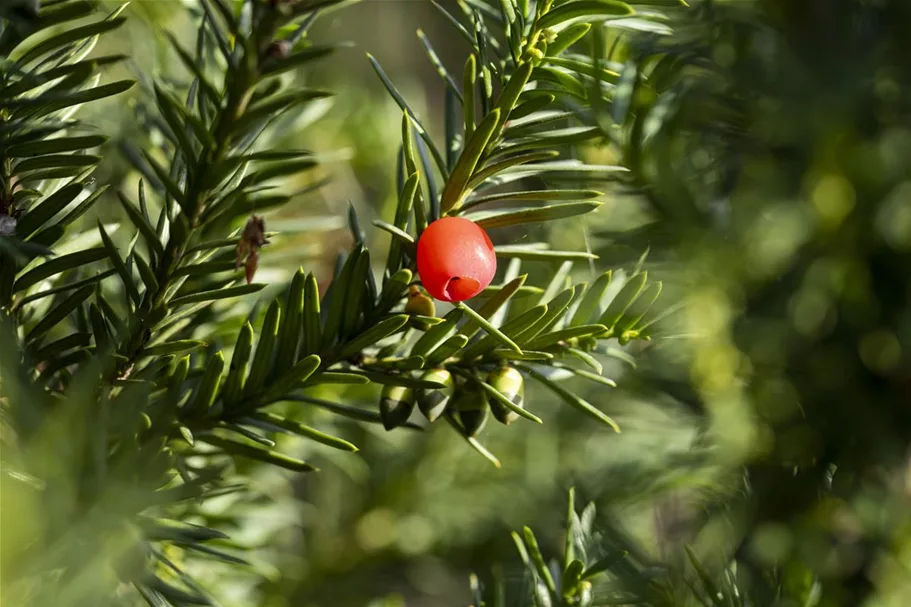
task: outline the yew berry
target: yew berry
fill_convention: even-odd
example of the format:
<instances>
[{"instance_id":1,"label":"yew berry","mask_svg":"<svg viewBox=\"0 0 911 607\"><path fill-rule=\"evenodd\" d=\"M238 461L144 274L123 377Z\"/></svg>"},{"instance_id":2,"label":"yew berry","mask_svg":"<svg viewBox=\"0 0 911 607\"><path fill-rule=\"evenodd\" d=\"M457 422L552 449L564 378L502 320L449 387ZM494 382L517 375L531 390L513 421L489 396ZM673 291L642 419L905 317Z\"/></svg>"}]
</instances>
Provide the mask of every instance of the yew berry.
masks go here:
<instances>
[{"instance_id":1,"label":"yew berry","mask_svg":"<svg viewBox=\"0 0 911 607\"><path fill-rule=\"evenodd\" d=\"M457 217L445 217L433 222L424 230L417 244L417 267L423 286L431 296L439 300L450 302L463 301L475 296L490 284L496 271L496 258L493 245L485 231L473 221Z\"/></svg>"}]
</instances>

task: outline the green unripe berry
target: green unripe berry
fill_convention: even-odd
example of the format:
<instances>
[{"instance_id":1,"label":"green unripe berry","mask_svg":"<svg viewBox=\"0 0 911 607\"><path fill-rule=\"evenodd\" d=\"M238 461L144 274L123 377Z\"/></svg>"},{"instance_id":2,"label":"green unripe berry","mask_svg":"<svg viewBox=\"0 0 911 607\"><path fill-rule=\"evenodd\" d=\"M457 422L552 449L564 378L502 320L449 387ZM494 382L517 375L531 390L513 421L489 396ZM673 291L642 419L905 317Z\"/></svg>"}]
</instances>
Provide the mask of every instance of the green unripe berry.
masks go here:
<instances>
[{"instance_id":1,"label":"green unripe berry","mask_svg":"<svg viewBox=\"0 0 911 607\"><path fill-rule=\"evenodd\" d=\"M384 386L381 395L379 406L381 419L386 431L391 430L404 424L410 416L415 406L414 394L411 388L399 386Z\"/></svg>"},{"instance_id":2,"label":"green unripe berry","mask_svg":"<svg viewBox=\"0 0 911 607\"><path fill-rule=\"evenodd\" d=\"M439 389L422 389L418 391L417 402L419 408L423 415L432 423L444 412L452 397L455 389L454 383L450 372L444 369L432 369L423 374L422 380L444 384L447 387Z\"/></svg>"},{"instance_id":3,"label":"green unripe berry","mask_svg":"<svg viewBox=\"0 0 911 607\"><path fill-rule=\"evenodd\" d=\"M511 367L507 366L493 370L488 376L486 383L494 388L519 407L524 407L524 379L520 372ZM504 425L508 425L518 419L519 415L494 398L490 403L491 410L495 418Z\"/></svg>"},{"instance_id":4,"label":"green unripe berry","mask_svg":"<svg viewBox=\"0 0 911 607\"><path fill-rule=\"evenodd\" d=\"M473 383L468 383L460 386L456 393L454 404L466 433L473 437L479 434L483 428L489 416L489 403L486 393Z\"/></svg>"}]
</instances>

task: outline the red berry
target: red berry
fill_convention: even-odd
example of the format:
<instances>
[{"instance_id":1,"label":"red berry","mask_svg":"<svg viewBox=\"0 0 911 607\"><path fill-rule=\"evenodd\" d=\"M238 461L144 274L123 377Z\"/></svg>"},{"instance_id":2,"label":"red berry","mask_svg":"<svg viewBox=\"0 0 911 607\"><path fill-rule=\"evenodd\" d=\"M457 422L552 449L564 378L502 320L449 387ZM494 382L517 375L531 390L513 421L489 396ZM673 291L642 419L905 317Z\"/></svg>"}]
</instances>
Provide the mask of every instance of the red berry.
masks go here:
<instances>
[{"instance_id":1,"label":"red berry","mask_svg":"<svg viewBox=\"0 0 911 607\"><path fill-rule=\"evenodd\" d=\"M417 245L417 267L423 285L430 295L441 301L462 301L475 296L490 284L496 271L496 258L493 246L486 232L472 221L457 217L445 217L430 224L422 234Z\"/></svg>"}]
</instances>

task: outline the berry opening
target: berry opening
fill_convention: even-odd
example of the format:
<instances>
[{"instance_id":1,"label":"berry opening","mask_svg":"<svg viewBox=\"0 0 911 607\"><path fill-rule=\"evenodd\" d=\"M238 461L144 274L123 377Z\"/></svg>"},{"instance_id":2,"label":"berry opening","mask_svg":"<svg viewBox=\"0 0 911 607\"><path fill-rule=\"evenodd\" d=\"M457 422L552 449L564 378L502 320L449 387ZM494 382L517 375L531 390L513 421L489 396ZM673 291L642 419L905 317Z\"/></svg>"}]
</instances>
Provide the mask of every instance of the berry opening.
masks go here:
<instances>
[{"instance_id":1,"label":"berry opening","mask_svg":"<svg viewBox=\"0 0 911 607\"><path fill-rule=\"evenodd\" d=\"M479 281L470 277L453 277L448 281L444 287L444 292L450 301L461 301L471 298L481 290L481 286Z\"/></svg>"}]
</instances>

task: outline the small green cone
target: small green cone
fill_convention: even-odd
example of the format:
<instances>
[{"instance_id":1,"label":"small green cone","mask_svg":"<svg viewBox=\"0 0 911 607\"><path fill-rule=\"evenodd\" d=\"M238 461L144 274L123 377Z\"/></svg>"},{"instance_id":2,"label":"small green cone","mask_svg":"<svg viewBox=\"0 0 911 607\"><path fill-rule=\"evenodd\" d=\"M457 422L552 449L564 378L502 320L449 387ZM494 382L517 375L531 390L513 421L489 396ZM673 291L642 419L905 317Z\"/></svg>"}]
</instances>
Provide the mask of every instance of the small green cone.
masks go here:
<instances>
[{"instance_id":1,"label":"small green cone","mask_svg":"<svg viewBox=\"0 0 911 607\"><path fill-rule=\"evenodd\" d=\"M435 317L435 304L432 298L428 297L417 285L410 285L408 299L405 308L405 313L430 317Z\"/></svg>"},{"instance_id":2,"label":"small green cone","mask_svg":"<svg viewBox=\"0 0 911 607\"><path fill-rule=\"evenodd\" d=\"M468 435L473 437L479 434L486 423L489 413L489 403L486 393L475 384L469 383L460 386L455 396L454 403L460 419Z\"/></svg>"},{"instance_id":3,"label":"small green cone","mask_svg":"<svg viewBox=\"0 0 911 607\"><path fill-rule=\"evenodd\" d=\"M510 366L505 366L492 371L488 376L486 382L519 407L523 407L524 401L524 379L520 372ZM495 418L504 425L508 425L518 419L519 415L495 399L490 401L491 410Z\"/></svg>"},{"instance_id":4,"label":"small green cone","mask_svg":"<svg viewBox=\"0 0 911 607\"><path fill-rule=\"evenodd\" d=\"M444 369L431 369L424 373L421 379L425 381L437 382L445 385L447 387L440 389L431 389L427 390L423 389L418 391L417 402L419 408L423 415L432 423L442 415L449 403L454 393L454 383L450 372Z\"/></svg>"},{"instance_id":5,"label":"small green cone","mask_svg":"<svg viewBox=\"0 0 911 607\"><path fill-rule=\"evenodd\" d=\"M380 403L380 416L384 426L387 431L391 430L404 424L410 416L414 408L415 402L413 392L411 388L399 386L384 386L381 396Z\"/></svg>"},{"instance_id":6,"label":"small green cone","mask_svg":"<svg viewBox=\"0 0 911 607\"><path fill-rule=\"evenodd\" d=\"M432 318L436 316L435 305L433 299L428 296L416 285L410 285L408 299L405 306L405 312L413 317L410 321L410 325L417 329L426 331L430 326L426 321L420 319L419 317L428 317Z\"/></svg>"}]
</instances>

